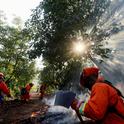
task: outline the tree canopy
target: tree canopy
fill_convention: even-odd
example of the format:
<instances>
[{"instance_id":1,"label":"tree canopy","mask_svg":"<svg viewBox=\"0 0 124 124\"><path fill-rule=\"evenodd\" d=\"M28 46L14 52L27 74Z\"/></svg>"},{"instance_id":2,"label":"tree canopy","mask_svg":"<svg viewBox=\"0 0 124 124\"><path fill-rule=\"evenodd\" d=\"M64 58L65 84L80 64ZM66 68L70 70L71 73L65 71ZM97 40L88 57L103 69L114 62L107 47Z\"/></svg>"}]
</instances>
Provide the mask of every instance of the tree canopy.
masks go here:
<instances>
[{"instance_id":1,"label":"tree canopy","mask_svg":"<svg viewBox=\"0 0 124 124\"><path fill-rule=\"evenodd\" d=\"M28 42L30 41L30 36L28 30L24 29L22 29L19 25L13 26L9 26L5 21L1 19L0 22L1 22L0 29L0 65L0 72L4 73L6 79L5 80L12 89L14 85L21 86L25 86L25 84L30 82L34 77L35 73L36 72L34 67L35 63L32 61L30 61L29 57L27 53L27 52L29 48Z\"/></svg>"},{"instance_id":2,"label":"tree canopy","mask_svg":"<svg viewBox=\"0 0 124 124\"><path fill-rule=\"evenodd\" d=\"M64 83L64 80L68 78L65 76L69 76L69 74L66 75L66 70L68 70L70 64L77 64L77 60L81 65L83 63L82 56L84 56L84 59L89 59L88 55L91 54L99 55L102 57L107 57L107 55L110 51L109 49L103 48L103 44L104 45L102 41L105 39L105 35L102 34L97 26L97 22L98 23L100 18L110 3L110 0L56 0L43 0L33 11L31 17L26 24L28 28L31 32L32 38L32 48L30 52L30 56L31 58L35 58L38 56L42 55L45 62L47 62L47 66L44 68L46 73L46 69L50 70L51 66L51 64L56 73L59 72L59 74L54 74L56 75L54 81L58 80L58 75L62 73L64 74L59 82L59 84ZM85 42L85 45L90 44L90 45L85 52L85 54L77 56L74 54L72 49L73 43L78 42L79 37L81 37L81 42ZM92 32L91 33L87 33L87 31L93 28ZM74 65L71 69L74 71L75 67ZM52 70L48 72L51 73ZM93 45L91 44L94 43ZM79 71L78 74L79 76Z\"/></svg>"}]
</instances>

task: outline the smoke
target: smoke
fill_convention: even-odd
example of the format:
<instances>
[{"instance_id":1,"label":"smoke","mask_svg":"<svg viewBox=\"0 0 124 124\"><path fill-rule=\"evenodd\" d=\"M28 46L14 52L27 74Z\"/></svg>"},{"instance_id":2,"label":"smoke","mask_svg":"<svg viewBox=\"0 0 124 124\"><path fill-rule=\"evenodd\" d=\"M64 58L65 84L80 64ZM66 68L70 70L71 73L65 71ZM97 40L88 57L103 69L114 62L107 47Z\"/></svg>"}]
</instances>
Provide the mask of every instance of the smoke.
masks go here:
<instances>
[{"instance_id":1,"label":"smoke","mask_svg":"<svg viewBox=\"0 0 124 124\"><path fill-rule=\"evenodd\" d=\"M108 44L104 47L106 47L112 50L112 52L109 56L109 58L105 59L104 60L101 64L98 59L94 57L93 60L95 64L99 67L105 78L106 79L113 83L118 85L119 82L122 82L123 85L124 81L124 47L123 49L124 43L124 0L112 0L112 1L109 8L108 9L105 13L100 20L100 21L97 25L100 27L101 31L102 31L108 34L108 37L106 41L105 39L105 43L107 40ZM122 92L124 91L121 88Z\"/></svg>"},{"instance_id":2,"label":"smoke","mask_svg":"<svg viewBox=\"0 0 124 124\"><path fill-rule=\"evenodd\" d=\"M45 116L44 120L41 122L44 124L69 124L67 123L75 124L79 123L79 121L75 113L76 112L74 112L70 109L64 108L66 107L58 106L51 106Z\"/></svg>"},{"instance_id":3,"label":"smoke","mask_svg":"<svg viewBox=\"0 0 124 124\"><path fill-rule=\"evenodd\" d=\"M55 95L51 96L47 98L46 96L43 100L43 102L46 104L51 106L54 105L55 99Z\"/></svg>"},{"instance_id":4,"label":"smoke","mask_svg":"<svg viewBox=\"0 0 124 124\"><path fill-rule=\"evenodd\" d=\"M122 93L124 96L124 83L121 82L116 84L116 88L118 88Z\"/></svg>"}]
</instances>

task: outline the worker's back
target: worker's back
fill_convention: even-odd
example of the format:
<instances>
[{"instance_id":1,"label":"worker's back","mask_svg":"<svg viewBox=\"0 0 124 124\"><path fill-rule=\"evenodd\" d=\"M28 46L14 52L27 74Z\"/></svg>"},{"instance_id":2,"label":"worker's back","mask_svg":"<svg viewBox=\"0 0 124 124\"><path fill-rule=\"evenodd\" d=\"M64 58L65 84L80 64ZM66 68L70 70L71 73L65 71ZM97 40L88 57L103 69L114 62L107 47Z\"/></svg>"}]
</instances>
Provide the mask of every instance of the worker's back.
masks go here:
<instances>
[{"instance_id":1,"label":"worker's back","mask_svg":"<svg viewBox=\"0 0 124 124\"><path fill-rule=\"evenodd\" d=\"M103 93L98 94L99 98L99 99L96 100L99 101L95 104L100 103L98 104L103 104L103 106L102 106L100 111L102 112L105 111L104 118L102 120L103 124L124 124L124 102L121 96L119 96L117 92L114 88L109 85L105 83L104 83L99 82L95 83L92 89L93 97L94 95L94 93L100 90L104 93L103 94L102 96L99 95ZM94 106L95 111L97 111L97 107L95 108ZM92 98L92 93L91 96ZM103 102L106 101L105 103ZM104 100L105 99L107 100Z\"/></svg>"},{"instance_id":2,"label":"worker's back","mask_svg":"<svg viewBox=\"0 0 124 124\"><path fill-rule=\"evenodd\" d=\"M7 95L11 94L10 93L10 92L6 84L4 84L6 83L2 81L1 83L0 81L0 91Z\"/></svg>"},{"instance_id":3,"label":"worker's back","mask_svg":"<svg viewBox=\"0 0 124 124\"><path fill-rule=\"evenodd\" d=\"M110 95L109 98L109 105L107 105L111 108L108 109L108 114L105 120L106 122L106 124L108 124L108 122L112 124L124 124L124 101L121 96L119 96L116 90L107 84L103 84L103 85L107 85L106 88L107 86L109 90L108 90Z\"/></svg>"}]
</instances>

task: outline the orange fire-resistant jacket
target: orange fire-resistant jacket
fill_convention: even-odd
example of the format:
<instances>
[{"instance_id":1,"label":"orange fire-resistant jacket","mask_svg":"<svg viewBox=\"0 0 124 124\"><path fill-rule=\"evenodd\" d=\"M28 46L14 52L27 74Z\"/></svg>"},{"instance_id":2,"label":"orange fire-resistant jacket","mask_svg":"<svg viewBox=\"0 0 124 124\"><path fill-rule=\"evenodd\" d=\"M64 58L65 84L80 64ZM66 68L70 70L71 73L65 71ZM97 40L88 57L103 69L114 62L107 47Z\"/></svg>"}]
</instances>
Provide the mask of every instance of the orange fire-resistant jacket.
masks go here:
<instances>
[{"instance_id":1,"label":"orange fire-resistant jacket","mask_svg":"<svg viewBox=\"0 0 124 124\"><path fill-rule=\"evenodd\" d=\"M26 85L26 88L25 86L27 93L21 96L21 99L26 100L26 99L30 99L30 94L29 93L31 89L31 87L28 83L28 85Z\"/></svg>"},{"instance_id":2,"label":"orange fire-resistant jacket","mask_svg":"<svg viewBox=\"0 0 124 124\"><path fill-rule=\"evenodd\" d=\"M101 120L102 122L102 124L124 124L124 117L123 119L124 115L124 102L120 96L118 95L116 90L107 84L105 83L101 83L100 81L96 81L96 82L93 86L91 92L91 96L88 102L86 103L83 111L85 116L90 118L94 120ZM109 111L110 106L111 108L113 105L117 112L117 113L114 111L115 112ZM123 116L123 117L120 117L119 114Z\"/></svg>"},{"instance_id":3,"label":"orange fire-resistant jacket","mask_svg":"<svg viewBox=\"0 0 124 124\"><path fill-rule=\"evenodd\" d=\"M4 94L9 95L10 93L9 89L5 83L6 82L1 81L3 82L0 82L0 92L1 90Z\"/></svg>"},{"instance_id":4,"label":"orange fire-resistant jacket","mask_svg":"<svg viewBox=\"0 0 124 124\"><path fill-rule=\"evenodd\" d=\"M25 86L27 87L26 88L26 89L28 93L31 89L31 86L29 84Z\"/></svg>"}]
</instances>

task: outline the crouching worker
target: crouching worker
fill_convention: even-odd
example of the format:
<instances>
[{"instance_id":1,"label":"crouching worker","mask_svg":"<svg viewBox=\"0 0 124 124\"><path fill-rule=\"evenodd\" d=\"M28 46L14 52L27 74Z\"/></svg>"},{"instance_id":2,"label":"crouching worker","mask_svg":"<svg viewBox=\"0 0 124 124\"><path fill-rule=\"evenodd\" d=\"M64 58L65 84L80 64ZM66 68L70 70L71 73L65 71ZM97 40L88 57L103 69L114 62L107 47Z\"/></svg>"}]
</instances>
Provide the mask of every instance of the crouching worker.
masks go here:
<instances>
[{"instance_id":1,"label":"crouching worker","mask_svg":"<svg viewBox=\"0 0 124 124\"><path fill-rule=\"evenodd\" d=\"M30 98L30 93L29 95L31 88L32 88L34 84L32 83L30 83L26 85L26 87L22 88L21 89L21 100L25 101L23 102L28 102Z\"/></svg>"},{"instance_id":2,"label":"crouching worker","mask_svg":"<svg viewBox=\"0 0 124 124\"><path fill-rule=\"evenodd\" d=\"M2 73L0 73L0 104L2 104L4 100L4 93L7 97L11 97L9 88L7 86L4 81L4 74Z\"/></svg>"},{"instance_id":3,"label":"crouching worker","mask_svg":"<svg viewBox=\"0 0 124 124\"><path fill-rule=\"evenodd\" d=\"M83 69L83 71L80 78L80 85L85 88L88 88L91 92L91 94L90 99L86 102L82 101L78 102L80 101L76 99L72 102L71 107L75 110L79 112L79 114L87 117L93 119L91 120L95 120L97 124L124 124L124 103L121 92L116 88L109 82L99 77L98 72L99 74L99 69L95 67L91 67Z\"/></svg>"}]
</instances>

